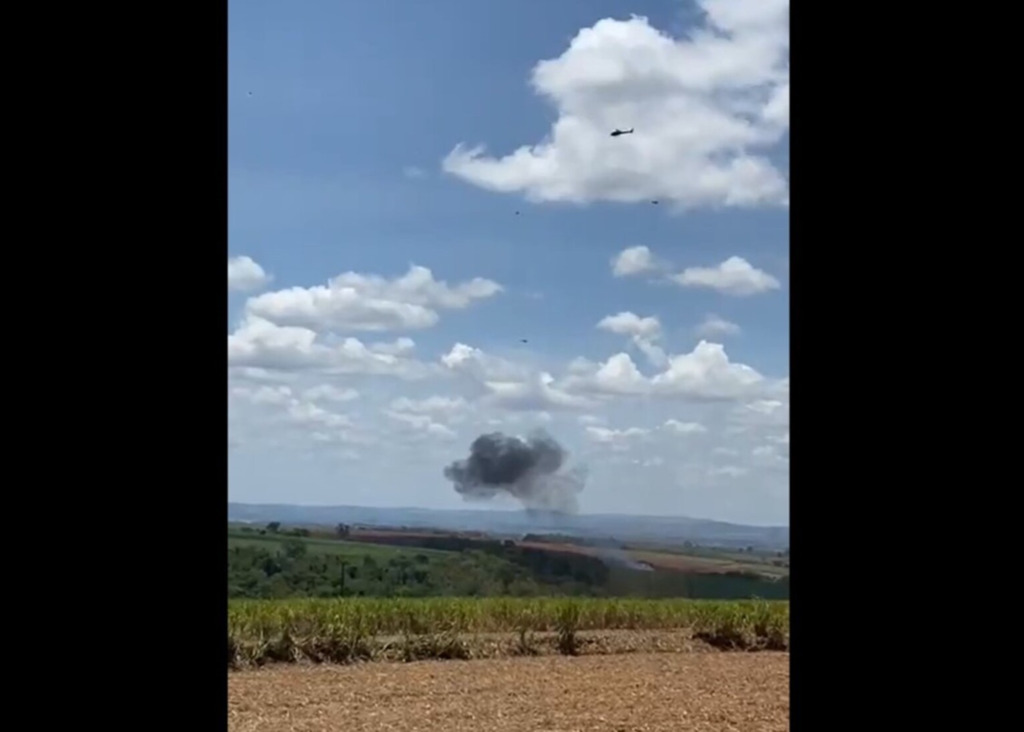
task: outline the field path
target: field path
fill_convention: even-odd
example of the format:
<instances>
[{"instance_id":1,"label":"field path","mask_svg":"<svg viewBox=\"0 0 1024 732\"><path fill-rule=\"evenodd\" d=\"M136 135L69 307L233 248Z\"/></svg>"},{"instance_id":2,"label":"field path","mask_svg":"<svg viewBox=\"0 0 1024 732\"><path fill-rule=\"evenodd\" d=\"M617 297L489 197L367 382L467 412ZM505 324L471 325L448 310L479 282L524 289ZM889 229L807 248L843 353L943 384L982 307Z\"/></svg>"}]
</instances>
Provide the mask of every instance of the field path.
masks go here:
<instances>
[{"instance_id":1,"label":"field path","mask_svg":"<svg viewBox=\"0 0 1024 732\"><path fill-rule=\"evenodd\" d=\"M789 654L765 653L671 653L570 657L545 657L468 661L434 661L311 667L285 666L229 673L229 732L372 732L645 732L706 731L723 732L784 731L789 729Z\"/></svg>"}]
</instances>

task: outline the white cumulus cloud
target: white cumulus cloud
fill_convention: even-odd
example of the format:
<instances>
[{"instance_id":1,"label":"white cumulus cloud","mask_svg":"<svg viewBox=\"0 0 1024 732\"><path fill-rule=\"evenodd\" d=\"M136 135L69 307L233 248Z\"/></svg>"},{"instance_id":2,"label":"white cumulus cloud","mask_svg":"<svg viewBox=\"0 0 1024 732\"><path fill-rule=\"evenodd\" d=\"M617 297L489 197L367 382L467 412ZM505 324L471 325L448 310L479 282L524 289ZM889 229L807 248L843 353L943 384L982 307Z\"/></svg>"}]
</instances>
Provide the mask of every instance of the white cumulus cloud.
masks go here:
<instances>
[{"instance_id":1,"label":"white cumulus cloud","mask_svg":"<svg viewBox=\"0 0 1024 732\"><path fill-rule=\"evenodd\" d=\"M741 297L765 293L780 288L780 283L776 278L765 272L752 266L748 261L740 257L733 256L714 267L690 267L670 278L680 286L711 289L722 294Z\"/></svg>"},{"instance_id":2,"label":"white cumulus cloud","mask_svg":"<svg viewBox=\"0 0 1024 732\"><path fill-rule=\"evenodd\" d=\"M431 327L439 321L438 309L462 309L477 301L492 297L503 290L498 283L479 277L453 286L435 279L430 268L412 265L405 275L391 279L380 276L347 272L329 280L327 284L305 288L295 287L264 293L250 299L246 305L249 313L280 325L303 327L318 331L377 331L422 329Z\"/></svg>"},{"instance_id":3,"label":"white cumulus cloud","mask_svg":"<svg viewBox=\"0 0 1024 732\"><path fill-rule=\"evenodd\" d=\"M661 325L657 317L650 316L642 317L628 311L624 311L614 315L607 316L597 323L597 327L612 333L640 338L652 339L657 338L661 335Z\"/></svg>"},{"instance_id":4,"label":"white cumulus cloud","mask_svg":"<svg viewBox=\"0 0 1024 732\"><path fill-rule=\"evenodd\" d=\"M593 392L614 395L657 395L683 397L699 400L737 400L748 396L766 381L764 377L750 366L730 361L722 345L701 340L690 353L667 356L665 369L650 377L645 376L627 353L615 354L602 364L593 366L587 371L580 370L565 377L565 388L572 392Z\"/></svg>"},{"instance_id":5,"label":"white cumulus cloud","mask_svg":"<svg viewBox=\"0 0 1024 732\"><path fill-rule=\"evenodd\" d=\"M519 381L487 381L484 385L489 393L485 399L486 403L508 409L527 411L562 410L577 410L590 408L594 404L585 397L571 394L556 386L554 376L543 372Z\"/></svg>"},{"instance_id":6,"label":"white cumulus cloud","mask_svg":"<svg viewBox=\"0 0 1024 732\"><path fill-rule=\"evenodd\" d=\"M423 375L430 368L413 360L391 354L374 352L357 338L345 338L336 343L327 343L312 329L294 326L281 326L267 320L249 315L228 338L228 367L244 367L268 371L295 371L318 370L335 374L362 374L389 375L414 378Z\"/></svg>"},{"instance_id":7,"label":"white cumulus cloud","mask_svg":"<svg viewBox=\"0 0 1024 732\"><path fill-rule=\"evenodd\" d=\"M625 249L618 253L611 261L612 272L615 277L628 277L653 271L658 268L649 248L645 246L633 246Z\"/></svg>"},{"instance_id":8,"label":"white cumulus cloud","mask_svg":"<svg viewBox=\"0 0 1024 732\"><path fill-rule=\"evenodd\" d=\"M788 204L788 185L784 174L768 155L788 132L789 60L789 0L698 0L704 23L679 39L653 27L647 18L634 16L624 20L607 18L579 31L559 57L539 61L531 72L533 90L554 107L558 117L543 140L499 157L487 155L484 145L457 144L442 162L443 170L479 187L506 193L523 193L529 200L585 203L595 201L639 202L654 198L673 202L680 207L754 206ZM636 133L613 138L609 133L616 128L634 128Z\"/></svg>"},{"instance_id":9,"label":"white cumulus cloud","mask_svg":"<svg viewBox=\"0 0 1024 732\"><path fill-rule=\"evenodd\" d=\"M641 317L629 311L624 311L615 315L607 316L597 323L597 327L612 333L629 336L636 347L643 353L650 363L657 367L664 367L668 361L664 349L656 342L663 336L660 321L654 316Z\"/></svg>"},{"instance_id":10,"label":"white cumulus cloud","mask_svg":"<svg viewBox=\"0 0 1024 732\"><path fill-rule=\"evenodd\" d=\"M422 490L422 475L439 475L441 467L461 455L475 436L491 430L522 434L544 425L581 464L594 466L584 497L589 507L629 482L632 502L660 510L729 516L733 502L754 513L779 510L788 491L789 443L788 378L776 379L729 358L724 347L712 339L702 340L688 352L672 353L670 326L657 317L619 308L595 314L590 323L623 339L622 350L637 348L647 354L585 351L579 356L538 353L494 339L496 352L457 341L448 349L417 357L420 348L434 350L436 340L420 345L401 333L363 340L338 332L333 319L308 323L279 322L246 309L228 334L228 424L234 482L249 469L255 480L275 476L275 465L310 465L309 470L324 470L324 486L334 486L343 460L346 490L401 481L411 491ZM432 277L417 284L360 274L347 282L369 296L441 311L447 306L470 305L475 298L457 283L434 290ZM676 270L659 266L659 278ZM634 482L639 470L645 470L644 481Z\"/></svg>"},{"instance_id":11,"label":"white cumulus cloud","mask_svg":"<svg viewBox=\"0 0 1024 732\"><path fill-rule=\"evenodd\" d=\"M273 279L258 263L248 256L240 256L228 259L228 291L249 292L262 288Z\"/></svg>"},{"instance_id":12,"label":"white cumulus cloud","mask_svg":"<svg viewBox=\"0 0 1024 732\"><path fill-rule=\"evenodd\" d=\"M683 394L705 399L732 399L739 398L764 381L764 377L750 366L730 361L722 345L701 340L691 353L671 356L666 370L650 379L654 392L669 394Z\"/></svg>"}]
</instances>

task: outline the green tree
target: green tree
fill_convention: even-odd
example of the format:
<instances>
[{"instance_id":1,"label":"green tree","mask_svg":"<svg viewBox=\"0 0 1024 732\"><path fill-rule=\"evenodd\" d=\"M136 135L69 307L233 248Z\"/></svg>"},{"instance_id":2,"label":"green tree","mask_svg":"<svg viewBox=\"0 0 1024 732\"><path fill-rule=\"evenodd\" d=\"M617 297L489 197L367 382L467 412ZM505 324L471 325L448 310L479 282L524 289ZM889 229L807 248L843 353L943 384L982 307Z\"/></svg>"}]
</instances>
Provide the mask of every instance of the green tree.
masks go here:
<instances>
[{"instance_id":1,"label":"green tree","mask_svg":"<svg viewBox=\"0 0 1024 732\"><path fill-rule=\"evenodd\" d=\"M306 543L300 539L294 538L290 538L282 542L282 548L286 557L294 560L305 557L309 551Z\"/></svg>"}]
</instances>

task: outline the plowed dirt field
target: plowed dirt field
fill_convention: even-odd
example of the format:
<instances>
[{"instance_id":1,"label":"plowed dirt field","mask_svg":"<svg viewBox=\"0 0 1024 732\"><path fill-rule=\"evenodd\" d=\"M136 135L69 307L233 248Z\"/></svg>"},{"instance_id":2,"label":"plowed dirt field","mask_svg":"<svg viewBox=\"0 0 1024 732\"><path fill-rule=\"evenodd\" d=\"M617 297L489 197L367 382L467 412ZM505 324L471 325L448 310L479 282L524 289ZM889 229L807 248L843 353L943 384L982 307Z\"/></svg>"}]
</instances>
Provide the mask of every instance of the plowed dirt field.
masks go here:
<instances>
[{"instance_id":1,"label":"plowed dirt field","mask_svg":"<svg viewBox=\"0 0 1024 732\"><path fill-rule=\"evenodd\" d=\"M560 656L467 661L434 661L310 667L284 665L229 674L229 732L372 732L685 732L783 731L789 728L789 653L735 653L667 653L569 657Z\"/></svg>"}]
</instances>

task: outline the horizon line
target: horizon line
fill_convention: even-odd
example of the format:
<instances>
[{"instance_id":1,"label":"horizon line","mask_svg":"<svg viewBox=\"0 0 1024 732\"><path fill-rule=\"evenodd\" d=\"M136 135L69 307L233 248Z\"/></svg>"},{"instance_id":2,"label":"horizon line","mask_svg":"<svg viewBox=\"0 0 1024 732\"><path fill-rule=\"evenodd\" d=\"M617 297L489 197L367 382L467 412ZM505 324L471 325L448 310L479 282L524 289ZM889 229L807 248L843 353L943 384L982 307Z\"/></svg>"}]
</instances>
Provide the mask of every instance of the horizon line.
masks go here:
<instances>
[{"instance_id":1,"label":"horizon line","mask_svg":"<svg viewBox=\"0 0 1024 732\"><path fill-rule=\"evenodd\" d=\"M304 508L351 508L377 510L406 511L426 511L438 513L494 513L517 514L526 513L527 509L522 507L518 508L433 508L413 506L373 506L354 504L294 503L281 502L255 503L228 499L228 504L251 506L288 506ZM770 523L766 524L754 523L747 523L679 514L665 515L598 512L580 512L573 514L559 514L564 516L651 519L658 521L677 519L768 529L790 529L789 524Z\"/></svg>"}]
</instances>

